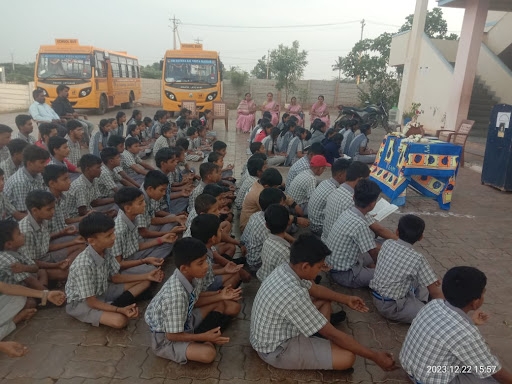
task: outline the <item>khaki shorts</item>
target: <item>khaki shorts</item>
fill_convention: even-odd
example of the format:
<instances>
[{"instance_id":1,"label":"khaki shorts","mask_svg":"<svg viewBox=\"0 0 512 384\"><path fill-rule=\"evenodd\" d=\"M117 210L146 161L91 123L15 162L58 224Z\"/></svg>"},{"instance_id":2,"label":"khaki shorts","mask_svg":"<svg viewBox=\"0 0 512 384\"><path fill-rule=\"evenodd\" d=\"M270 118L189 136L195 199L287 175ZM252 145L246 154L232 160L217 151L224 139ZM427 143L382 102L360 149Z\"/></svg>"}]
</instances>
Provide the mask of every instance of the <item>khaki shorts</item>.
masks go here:
<instances>
[{"instance_id":1,"label":"khaki shorts","mask_svg":"<svg viewBox=\"0 0 512 384\"><path fill-rule=\"evenodd\" d=\"M97 327L100 323L100 319L104 311L94 309L88 306L86 300L76 303L68 303L66 306L66 312L71 316L82 322L91 324ZM111 303L124 293L124 284L114 284L110 283L108 287L106 292L102 295L97 297L98 299L107 303Z\"/></svg>"},{"instance_id":2,"label":"khaki shorts","mask_svg":"<svg viewBox=\"0 0 512 384\"><path fill-rule=\"evenodd\" d=\"M332 370L332 353L330 341L319 337L307 337L302 334L288 340L279 346L274 352L268 353L264 353L258 352L260 358L270 365L277 368L291 370Z\"/></svg>"},{"instance_id":3,"label":"khaki shorts","mask_svg":"<svg viewBox=\"0 0 512 384\"><path fill-rule=\"evenodd\" d=\"M151 344L154 354L158 356L175 362L181 364L187 363L186 350L191 342L176 342L170 341L166 338L166 334L163 332L152 332L151 339ZM191 313L191 322L193 329L197 328L202 322L201 310L198 308L194 308Z\"/></svg>"}]
</instances>

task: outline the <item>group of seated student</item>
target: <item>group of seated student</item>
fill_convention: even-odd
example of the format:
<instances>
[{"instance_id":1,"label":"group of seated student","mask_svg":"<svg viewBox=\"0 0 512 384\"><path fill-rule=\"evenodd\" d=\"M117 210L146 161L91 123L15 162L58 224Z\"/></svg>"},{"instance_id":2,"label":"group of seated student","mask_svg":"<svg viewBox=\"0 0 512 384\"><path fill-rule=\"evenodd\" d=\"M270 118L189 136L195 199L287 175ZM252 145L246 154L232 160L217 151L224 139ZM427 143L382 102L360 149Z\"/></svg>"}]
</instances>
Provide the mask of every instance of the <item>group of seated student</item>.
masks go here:
<instances>
[{"instance_id":1,"label":"group of seated student","mask_svg":"<svg viewBox=\"0 0 512 384\"><path fill-rule=\"evenodd\" d=\"M0 334L2 338L14 330L16 324L33 316L37 300L66 306L66 312L75 319L90 324L122 328L139 315L138 301L152 297L143 317L151 332L151 348L156 355L182 364L191 361L210 363L217 358L217 346L230 342L223 332L241 310L242 286L255 276L261 283L252 308L249 341L262 360L276 368L346 370L353 366L357 355L372 361L385 371L396 369L397 363L389 352L371 349L336 327L348 317L344 310L332 313L332 302L364 313L370 310L358 295L346 295L319 284L324 273L336 284L355 291L369 288L375 309L388 320L412 324L398 359L414 383L462 383L495 380L510 384L511 375L490 352L476 326L485 323L488 316L479 310L484 300L486 276L473 267L454 267L440 280L424 256L412 248L423 237L426 222L412 214L402 215L394 232L377 222L371 214L381 194L379 186L369 179L369 167L362 162L339 159L327 163L325 146L317 140L301 153L289 169L285 184L280 170L267 163L274 153L258 140L250 144L251 155L243 167L239 181L233 178L233 166L223 164L228 145L202 134L196 138L197 130L185 110L174 126L162 112L157 112L155 127L138 112L131 120L144 122L146 144L153 140L155 167L141 159L139 132L129 129L128 139L117 134L123 117L101 124L100 136L93 135L99 155L91 153L71 158L72 149L79 145L83 127L73 120L67 121L67 146L55 139L53 124L40 130L43 146L18 138L10 140L11 128L0 124L0 155L10 174L0 171ZM460 372L426 369L430 366L479 366L483 364L495 369ZM26 348L15 342L0 342L0 350L11 356L25 355ZM197 172L186 162L188 149L193 142L195 151L203 152ZM165 280L163 265L171 257L177 269ZM291 124L281 138L292 143L298 130ZM239 240L232 235L238 213L241 236ZM317 177L328 171L331 176L317 185ZM49 290L65 286L65 293ZM151 287L163 283L157 294Z\"/></svg>"}]
</instances>

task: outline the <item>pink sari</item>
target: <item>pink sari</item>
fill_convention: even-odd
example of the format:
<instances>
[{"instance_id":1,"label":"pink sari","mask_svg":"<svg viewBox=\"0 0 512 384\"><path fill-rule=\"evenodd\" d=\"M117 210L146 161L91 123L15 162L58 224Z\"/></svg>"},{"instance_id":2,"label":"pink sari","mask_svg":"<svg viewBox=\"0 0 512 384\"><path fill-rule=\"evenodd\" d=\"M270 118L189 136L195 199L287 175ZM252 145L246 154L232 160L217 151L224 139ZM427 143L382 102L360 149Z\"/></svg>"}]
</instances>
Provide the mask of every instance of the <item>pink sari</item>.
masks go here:
<instances>
[{"instance_id":1,"label":"pink sari","mask_svg":"<svg viewBox=\"0 0 512 384\"><path fill-rule=\"evenodd\" d=\"M237 109L238 117L237 116L236 127L237 129L245 133L249 132L253 126L255 121L255 115L254 111L256 110L256 105L253 100L247 102L244 98L240 103Z\"/></svg>"},{"instance_id":2,"label":"pink sari","mask_svg":"<svg viewBox=\"0 0 512 384\"><path fill-rule=\"evenodd\" d=\"M298 121L297 125L301 127L303 127L303 120L301 116L298 114L300 113L302 109L301 105L297 104L293 105L290 104L288 109L289 111L290 116L294 116L296 117Z\"/></svg>"},{"instance_id":3,"label":"pink sari","mask_svg":"<svg viewBox=\"0 0 512 384\"><path fill-rule=\"evenodd\" d=\"M325 113L328 113L328 107L326 103L324 102L321 106L317 101L312 107L311 109L310 118L311 125L316 118L320 118L326 125L328 129L330 126L330 119L328 114L324 116L321 116Z\"/></svg>"},{"instance_id":4,"label":"pink sari","mask_svg":"<svg viewBox=\"0 0 512 384\"><path fill-rule=\"evenodd\" d=\"M275 111L274 109L279 107L277 103L274 101L267 103L263 106L263 111L267 111L271 113L272 117L271 123L276 127L279 122L279 115L278 111Z\"/></svg>"}]
</instances>

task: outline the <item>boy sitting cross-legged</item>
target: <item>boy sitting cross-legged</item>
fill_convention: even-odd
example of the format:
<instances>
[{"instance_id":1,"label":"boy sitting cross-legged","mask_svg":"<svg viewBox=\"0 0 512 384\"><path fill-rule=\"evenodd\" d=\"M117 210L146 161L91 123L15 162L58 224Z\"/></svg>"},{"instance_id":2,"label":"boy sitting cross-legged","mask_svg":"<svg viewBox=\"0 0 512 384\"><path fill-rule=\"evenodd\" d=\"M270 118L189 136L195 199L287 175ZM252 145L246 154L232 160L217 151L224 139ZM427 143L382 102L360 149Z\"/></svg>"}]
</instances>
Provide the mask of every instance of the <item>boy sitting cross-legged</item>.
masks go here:
<instances>
[{"instance_id":1,"label":"boy sitting cross-legged","mask_svg":"<svg viewBox=\"0 0 512 384\"><path fill-rule=\"evenodd\" d=\"M149 272L162 265L165 257L167 257L171 251L172 244L176 241L176 234L171 232L166 233L158 237L145 241L139 241L139 234L136 217L145 213L145 201L144 196L141 190L134 187L123 187L117 191L114 198L116 204L121 207L115 220L115 233L116 237L112 252L120 264L121 270L125 270L124 273L136 274ZM150 256L155 254L155 250L160 258ZM160 251L163 247L164 251Z\"/></svg>"},{"instance_id":2,"label":"boy sitting cross-legged","mask_svg":"<svg viewBox=\"0 0 512 384\"><path fill-rule=\"evenodd\" d=\"M238 314L241 308L239 302L241 290L226 287L219 292L204 292L204 279L208 272L209 266L206 246L199 240L192 238L184 238L177 242L174 249L175 264L177 268L148 306L145 313L145 320L152 332L151 337L152 350L156 355L182 364L192 361L207 363L213 362L216 356L216 346L228 343L230 338L222 336L221 329L230 319Z\"/></svg>"},{"instance_id":3,"label":"boy sitting cross-legged","mask_svg":"<svg viewBox=\"0 0 512 384\"><path fill-rule=\"evenodd\" d=\"M54 216L55 208L55 197L49 192L41 190L35 190L28 194L26 200L28 215L20 221L20 229L25 237L25 242L19 251L23 255L30 258L35 261L39 268L47 270L49 280L63 280L67 278L69 265L74 259L84 248L84 239L78 238L71 241L58 244L51 244L50 241L55 238L72 234L77 230L73 227L67 227L56 233L51 233L48 228L48 222Z\"/></svg>"},{"instance_id":4,"label":"boy sitting cross-legged","mask_svg":"<svg viewBox=\"0 0 512 384\"><path fill-rule=\"evenodd\" d=\"M71 265L65 290L67 298L66 312L80 321L97 326L101 324L115 328L122 328L126 326L129 319L138 317L138 309L134 303L136 297L149 288L151 282L161 282L163 278L163 272L159 270L154 270L148 273L139 275L120 275L120 266L110 249L115 242L114 220L102 213L94 212L87 216L80 222L79 229L81 235L88 242L88 247L78 255Z\"/></svg>"},{"instance_id":5,"label":"boy sitting cross-legged","mask_svg":"<svg viewBox=\"0 0 512 384\"><path fill-rule=\"evenodd\" d=\"M335 328L331 322L337 323L331 313L331 302L342 303L357 311L367 313L368 309L361 298L342 294L311 282L325 267L325 257L331 253L324 243L312 234L302 234L293 244L290 255L290 263L285 263L279 266L267 277L258 290L254 301L251 318L250 342L262 360L276 368L295 370L300 369L345 370L351 368L357 355L371 360L385 370L391 370L396 368L391 354L367 348L345 333Z\"/></svg>"},{"instance_id":6,"label":"boy sitting cross-legged","mask_svg":"<svg viewBox=\"0 0 512 384\"><path fill-rule=\"evenodd\" d=\"M68 140L62 137L58 136L54 136L49 139L48 144L48 150L51 156L48 164L61 165L67 167L69 174L71 180L74 181L80 176L81 172L79 168L70 162L67 158L69 156L70 150L68 144Z\"/></svg>"},{"instance_id":7,"label":"boy sitting cross-legged","mask_svg":"<svg viewBox=\"0 0 512 384\"><path fill-rule=\"evenodd\" d=\"M76 180L72 182L68 195L69 196L68 205L69 212L72 217L80 216L84 216L92 210L102 211L113 217L116 213L113 198L102 198L98 186L98 179L101 174L101 168L102 162L100 158L91 154L84 154L79 162L82 173Z\"/></svg>"},{"instance_id":8,"label":"boy sitting cross-legged","mask_svg":"<svg viewBox=\"0 0 512 384\"><path fill-rule=\"evenodd\" d=\"M139 184L142 184L145 174L150 170L155 169L150 165L142 160L139 156L140 148L140 141L136 138L130 137L125 140L125 150L121 154L121 165L124 171Z\"/></svg>"},{"instance_id":9,"label":"boy sitting cross-legged","mask_svg":"<svg viewBox=\"0 0 512 384\"><path fill-rule=\"evenodd\" d=\"M125 149L125 139L123 136L115 135L111 135L108 139L108 147L113 147L117 150L120 155L121 160L121 155ZM129 183L138 188L140 187L140 183L139 183L128 175L124 170L122 166L120 165L116 167L116 172L124 179ZM101 151L100 156L101 158Z\"/></svg>"},{"instance_id":10,"label":"boy sitting cross-legged","mask_svg":"<svg viewBox=\"0 0 512 384\"><path fill-rule=\"evenodd\" d=\"M101 173L98 179L98 189L102 197L113 197L116 191L123 186L131 186L138 187L138 185L135 181L128 177L126 178L121 175L123 172L120 166L120 155L117 149L113 147L106 147L100 151L100 156L103 164L101 166Z\"/></svg>"},{"instance_id":11,"label":"boy sitting cross-legged","mask_svg":"<svg viewBox=\"0 0 512 384\"><path fill-rule=\"evenodd\" d=\"M168 148L175 145L176 140L175 139L177 133L177 129L174 123L165 123L162 127L161 131L162 133L160 137L155 141L153 148L154 153L157 153L160 149L164 148Z\"/></svg>"},{"instance_id":12,"label":"boy sitting cross-legged","mask_svg":"<svg viewBox=\"0 0 512 384\"><path fill-rule=\"evenodd\" d=\"M72 119L67 122L66 126L68 133L65 137L68 142L68 146L70 151L68 156L68 160L73 164L78 167L81 156L81 143L84 136L84 131L83 127L79 121Z\"/></svg>"},{"instance_id":13,"label":"boy sitting cross-legged","mask_svg":"<svg viewBox=\"0 0 512 384\"><path fill-rule=\"evenodd\" d=\"M422 239L425 223L421 218L409 214L401 217L398 224L397 234L400 240L388 240L384 242L381 248L375 270L374 276L369 285L372 290L373 301L379 313L390 320L410 323L429 300L429 294L432 299L443 298L439 281L435 273L424 256L413 249L413 244Z\"/></svg>"},{"instance_id":14,"label":"boy sitting cross-legged","mask_svg":"<svg viewBox=\"0 0 512 384\"><path fill-rule=\"evenodd\" d=\"M198 195L202 193L205 185L219 182L221 175L220 170L218 166L212 163L207 163L200 164L199 172L201 177L201 181L194 189L191 194L189 198L188 212L191 212L194 208L195 199Z\"/></svg>"},{"instance_id":15,"label":"boy sitting cross-legged","mask_svg":"<svg viewBox=\"0 0 512 384\"><path fill-rule=\"evenodd\" d=\"M0 219L3 220L8 219L12 217L18 221L25 217L26 213L19 212L3 194L4 188L4 173L2 168L0 168Z\"/></svg>"},{"instance_id":16,"label":"boy sitting cross-legged","mask_svg":"<svg viewBox=\"0 0 512 384\"><path fill-rule=\"evenodd\" d=\"M0 168L3 169L5 175L5 179L7 179L11 176L18 170L22 167L23 163L23 151L29 144L25 141L21 139L13 139L6 145L9 150L10 157L0 162Z\"/></svg>"}]
</instances>

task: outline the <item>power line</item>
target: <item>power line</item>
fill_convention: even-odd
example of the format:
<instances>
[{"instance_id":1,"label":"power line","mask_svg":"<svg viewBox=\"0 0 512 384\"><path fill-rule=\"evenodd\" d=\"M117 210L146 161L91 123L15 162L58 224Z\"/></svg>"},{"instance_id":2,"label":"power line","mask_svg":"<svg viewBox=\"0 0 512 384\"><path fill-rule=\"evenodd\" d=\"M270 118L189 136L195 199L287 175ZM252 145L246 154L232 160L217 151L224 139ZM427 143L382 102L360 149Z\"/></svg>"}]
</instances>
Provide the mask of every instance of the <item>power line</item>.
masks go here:
<instances>
[{"instance_id":1,"label":"power line","mask_svg":"<svg viewBox=\"0 0 512 384\"><path fill-rule=\"evenodd\" d=\"M186 23L182 23L182 25L199 27L218 28L223 28L246 29L275 29L298 28L309 28L331 26L344 25L348 24L357 23L361 22L358 20L351 20L353 21L340 22L336 23L314 24L307 25L303 24L295 25L271 26L248 26L226 25L216 25L204 24Z\"/></svg>"}]
</instances>

